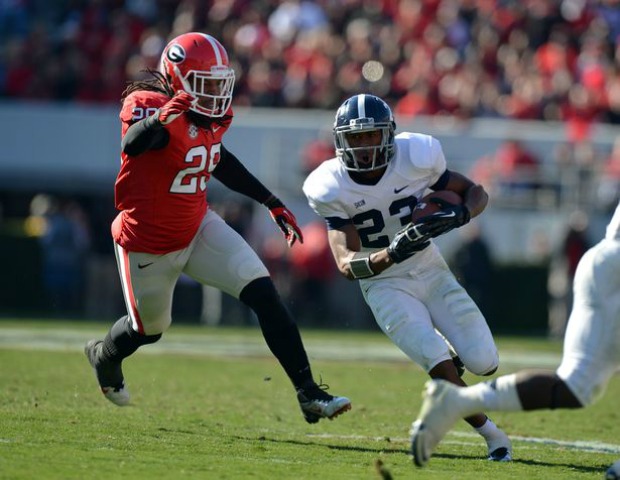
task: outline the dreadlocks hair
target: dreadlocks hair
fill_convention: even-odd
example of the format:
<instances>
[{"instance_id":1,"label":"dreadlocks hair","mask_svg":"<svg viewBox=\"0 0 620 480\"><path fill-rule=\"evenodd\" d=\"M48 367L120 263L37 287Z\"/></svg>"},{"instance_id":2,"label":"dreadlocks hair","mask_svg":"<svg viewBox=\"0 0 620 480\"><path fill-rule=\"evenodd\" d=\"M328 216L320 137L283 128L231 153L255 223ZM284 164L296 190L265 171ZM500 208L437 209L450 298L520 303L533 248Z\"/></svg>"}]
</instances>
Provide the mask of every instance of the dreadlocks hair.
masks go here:
<instances>
[{"instance_id":1,"label":"dreadlocks hair","mask_svg":"<svg viewBox=\"0 0 620 480\"><path fill-rule=\"evenodd\" d=\"M149 68L143 71L152 76L146 80L141 80L132 82L128 82L128 85L123 92L121 98L121 103L130 94L135 91L143 90L159 92L172 97L174 96L174 91L169 84L164 75L160 72Z\"/></svg>"}]
</instances>

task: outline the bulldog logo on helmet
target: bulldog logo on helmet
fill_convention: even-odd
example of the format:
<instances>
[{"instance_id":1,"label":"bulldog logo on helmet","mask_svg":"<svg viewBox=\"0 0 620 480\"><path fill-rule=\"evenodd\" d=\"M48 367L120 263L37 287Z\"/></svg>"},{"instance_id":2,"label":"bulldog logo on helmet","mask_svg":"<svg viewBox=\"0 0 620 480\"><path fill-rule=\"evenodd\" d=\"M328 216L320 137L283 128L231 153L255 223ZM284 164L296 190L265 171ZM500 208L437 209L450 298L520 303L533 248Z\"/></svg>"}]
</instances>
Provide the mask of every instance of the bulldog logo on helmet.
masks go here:
<instances>
[{"instance_id":1,"label":"bulldog logo on helmet","mask_svg":"<svg viewBox=\"0 0 620 480\"><path fill-rule=\"evenodd\" d=\"M173 44L168 50L166 55L169 60L174 63L180 63L184 61L186 57L186 53L183 47L178 44Z\"/></svg>"}]
</instances>

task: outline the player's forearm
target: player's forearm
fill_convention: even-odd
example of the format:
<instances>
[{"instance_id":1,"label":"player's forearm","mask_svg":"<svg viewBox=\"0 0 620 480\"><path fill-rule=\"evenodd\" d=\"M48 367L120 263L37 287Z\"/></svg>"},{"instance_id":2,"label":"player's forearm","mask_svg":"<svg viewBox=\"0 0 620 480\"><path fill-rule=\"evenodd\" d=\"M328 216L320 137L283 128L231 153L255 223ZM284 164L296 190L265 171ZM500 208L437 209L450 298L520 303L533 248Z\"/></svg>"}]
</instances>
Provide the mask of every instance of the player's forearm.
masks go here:
<instances>
[{"instance_id":1,"label":"player's forearm","mask_svg":"<svg viewBox=\"0 0 620 480\"><path fill-rule=\"evenodd\" d=\"M221 151L221 159L217 166L213 172L213 176L229 189L247 196L262 204L269 199L272 195L268 188L263 185L252 173L247 170L237 157L222 146Z\"/></svg>"},{"instance_id":2,"label":"player's forearm","mask_svg":"<svg viewBox=\"0 0 620 480\"><path fill-rule=\"evenodd\" d=\"M378 275L394 264L394 262L387 253L387 248L372 252L350 252L343 261L338 262L339 269L344 276L350 280L357 280L361 278L366 278Z\"/></svg>"},{"instance_id":3,"label":"player's forearm","mask_svg":"<svg viewBox=\"0 0 620 480\"><path fill-rule=\"evenodd\" d=\"M169 142L169 134L163 126L157 119L155 114L135 123L129 127L122 139L121 146L123 152L128 155L135 156L145 152L151 149L164 147Z\"/></svg>"}]
</instances>

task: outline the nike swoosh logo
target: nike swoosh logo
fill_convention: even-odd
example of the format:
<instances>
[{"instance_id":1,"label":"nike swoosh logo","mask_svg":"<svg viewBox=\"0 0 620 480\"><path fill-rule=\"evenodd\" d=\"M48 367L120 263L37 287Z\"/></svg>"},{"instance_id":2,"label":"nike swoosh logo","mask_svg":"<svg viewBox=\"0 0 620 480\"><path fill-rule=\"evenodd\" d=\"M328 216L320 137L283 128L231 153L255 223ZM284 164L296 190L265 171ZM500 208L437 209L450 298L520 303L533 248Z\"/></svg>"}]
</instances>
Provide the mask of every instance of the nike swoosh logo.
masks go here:
<instances>
[{"instance_id":1,"label":"nike swoosh logo","mask_svg":"<svg viewBox=\"0 0 620 480\"><path fill-rule=\"evenodd\" d=\"M455 212L449 212L451 213L443 212L439 212L439 215L437 216L441 216L443 218L451 218L456 216Z\"/></svg>"},{"instance_id":2,"label":"nike swoosh logo","mask_svg":"<svg viewBox=\"0 0 620 480\"><path fill-rule=\"evenodd\" d=\"M216 126L212 127L212 129L213 133L217 132L220 128L220 126Z\"/></svg>"},{"instance_id":3,"label":"nike swoosh logo","mask_svg":"<svg viewBox=\"0 0 620 480\"><path fill-rule=\"evenodd\" d=\"M141 269L145 268L153 264L155 262L151 262L143 264L138 264L138 268Z\"/></svg>"},{"instance_id":4,"label":"nike swoosh logo","mask_svg":"<svg viewBox=\"0 0 620 480\"><path fill-rule=\"evenodd\" d=\"M406 186L405 186L401 188L394 188L394 193L397 194L401 192L402 191L408 187Z\"/></svg>"}]
</instances>

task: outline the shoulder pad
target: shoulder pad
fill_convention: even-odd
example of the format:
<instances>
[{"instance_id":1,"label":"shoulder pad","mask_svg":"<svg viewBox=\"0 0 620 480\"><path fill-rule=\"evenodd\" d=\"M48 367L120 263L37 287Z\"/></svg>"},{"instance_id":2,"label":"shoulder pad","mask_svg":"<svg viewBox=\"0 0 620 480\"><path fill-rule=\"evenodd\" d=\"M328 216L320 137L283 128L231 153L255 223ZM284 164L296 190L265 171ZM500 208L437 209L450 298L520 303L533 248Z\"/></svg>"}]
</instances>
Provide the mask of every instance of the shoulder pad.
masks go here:
<instances>
[{"instance_id":1,"label":"shoulder pad","mask_svg":"<svg viewBox=\"0 0 620 480\"><path fill-rule=\"evenodd\" d=\"M120 114L121 122L133 123L143 119L153 114L171 98L158 92L140 90L132 93L124 99Z\"/></svg>"}]
</instances>

